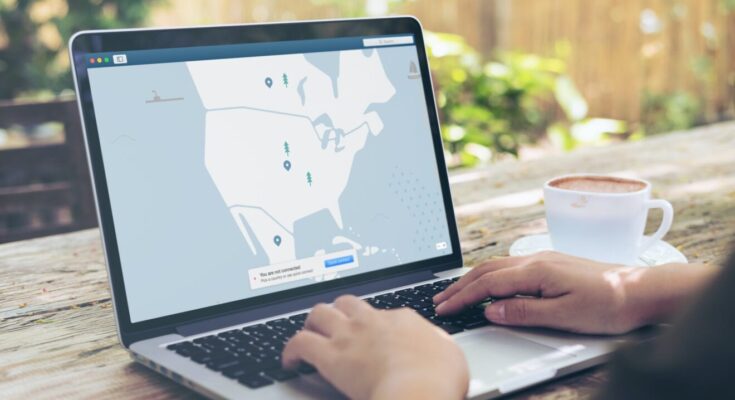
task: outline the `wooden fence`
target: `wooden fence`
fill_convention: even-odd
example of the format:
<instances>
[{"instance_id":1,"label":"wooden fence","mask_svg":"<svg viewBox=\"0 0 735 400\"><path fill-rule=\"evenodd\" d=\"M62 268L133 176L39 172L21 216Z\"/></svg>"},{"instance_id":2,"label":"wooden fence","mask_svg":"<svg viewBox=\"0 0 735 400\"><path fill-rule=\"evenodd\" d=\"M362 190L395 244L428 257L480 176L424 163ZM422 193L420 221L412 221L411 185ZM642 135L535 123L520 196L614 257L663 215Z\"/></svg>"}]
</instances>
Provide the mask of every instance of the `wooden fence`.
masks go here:
<instances>
[{"instance_id":1,"label":"wooden fence","mask_svg":"<svg viewBox=\"0 0 735 400\"><path fill-rule=\"evenodd\" d=\"M460 34L473 46L489 56L496 50L516 50L553 56L560 47L571 49L567 57L570 73L590 104L590 115L640 121L644 92L669 93L685 91L696 97L702 105L701 122L735 118L735 9L729 10L726 0L412 0L390 8L389 13L417 15L427 30ZM152 15L153 25L183 25L330 18L366 15L366 4L380 4L382 1L222 0L169 0Z\"/></svg>"}]
</instances>

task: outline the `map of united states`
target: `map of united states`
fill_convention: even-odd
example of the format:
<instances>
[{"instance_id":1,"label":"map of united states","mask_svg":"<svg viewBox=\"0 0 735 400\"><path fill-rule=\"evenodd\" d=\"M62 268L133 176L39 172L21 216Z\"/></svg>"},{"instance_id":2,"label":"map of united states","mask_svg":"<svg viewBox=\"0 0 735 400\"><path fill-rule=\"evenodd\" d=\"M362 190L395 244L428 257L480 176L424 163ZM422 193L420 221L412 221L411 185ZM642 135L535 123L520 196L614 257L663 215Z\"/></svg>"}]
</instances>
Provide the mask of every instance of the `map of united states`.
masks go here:
<instances>
[{"instance_id":1,"label":"map of united states","mask_svg":"<svg viewBox=\"0 0 735 400\"><path fill-rule=\"evenodd\" d=\"M338 199L348 184L356 154L364 147L370 135L379 135L384 128L379 113L370 110L370 105L387 102L395 95L395 89L387 77L377 50L348 50L339 53L338 76L330 76L312 64L302 54L189 62L187 66L206 110L205 143L205 166L251 251L256 254L265 252L271 264L295 259L294 222L327 208L340 230L344 227Z\"/></svg>"}]
</instances>

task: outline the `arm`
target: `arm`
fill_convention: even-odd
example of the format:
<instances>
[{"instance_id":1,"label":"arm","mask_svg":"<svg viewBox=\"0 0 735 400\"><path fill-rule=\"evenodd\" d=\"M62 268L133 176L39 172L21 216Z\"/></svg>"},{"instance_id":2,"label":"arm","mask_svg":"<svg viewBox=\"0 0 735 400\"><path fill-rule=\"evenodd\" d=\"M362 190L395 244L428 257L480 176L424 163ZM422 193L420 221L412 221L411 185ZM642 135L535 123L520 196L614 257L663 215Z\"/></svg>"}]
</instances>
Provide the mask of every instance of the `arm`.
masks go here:
<instances>
[{"instance_id":1,"label":"arm","mask_svg":"<svg viewBox=\"0 0 735 400\"><path fill-rule=\"evenodd\" d=\"M664 330L655 340L632 344L613 355L609 369L609 380L597 397L604 399L646 399L655 398L678 399L735 399L735 387L732 383L732 361L735 357L735 343L732 339L735 332L735 308L731 307L735 299L735 252L727 265L697 298L687 302L686 309L679 313L672 328Z\"/></svg>"},{"instance_id":2,"label":"arm","mask_svg":"<svg viewBox=\"0 0 735 400\"><path fill-rule=\"evenodd\" d=\"M377 310L353 296L342 296L335 301L334 306L316 305L305 322L305 328L288 342L283 353L284 368L291 368L304 361L314 365L323 377L352 399L448 399L463 399L468 387L468 368L462 352L445 332L431 325L412 310L406 309L386 311Z\"/></svg>"},{"instance_id":3,"label":"arm","mask_svg":"<svg viewBox=\"0 0 735 400\"><path fill-rule=\"evenodd\" d=\"M474 269L445 291L434 298L439 315L455 313L488 297L499 298L486 308L486 317L494 323L510 325L548 327L576 332L609 334L624 333L644 325L664 321L679 309L683 301L708 283L718 269L708 265L671 264L655 267L631 267L596 262L553 252L544 252L535 255L492 260Z\"/></svg>"},{"instance_id":4,"label":"arm","mask_svg":"<svg viewBox=\"0 0 735 400\"><path fill-rule=\"evenodd\" d=\"M622 313L629 316L634 326L640 326L669 321L676 313L682 309L687 300L691 298L711 282L714 276L719 272L719 268L712 265L702 264L676 264L672 263L653 268L644 268L639 279L628 279L624 281L625 291L629 295Z\"/></svg>"}]
</instances>

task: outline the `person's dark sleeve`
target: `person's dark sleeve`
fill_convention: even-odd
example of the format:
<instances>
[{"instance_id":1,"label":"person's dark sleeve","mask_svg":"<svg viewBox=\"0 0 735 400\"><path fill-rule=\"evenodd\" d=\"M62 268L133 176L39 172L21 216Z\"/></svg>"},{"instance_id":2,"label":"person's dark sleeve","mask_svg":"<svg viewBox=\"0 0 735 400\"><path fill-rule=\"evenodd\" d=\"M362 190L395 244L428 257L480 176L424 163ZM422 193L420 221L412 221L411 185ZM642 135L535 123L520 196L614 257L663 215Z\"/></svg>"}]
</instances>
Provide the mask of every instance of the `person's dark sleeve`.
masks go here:
<instances>
[{"instance_id":1,"label":"person's dark sleeve","mask_svg":"<svg viewBox=\"0 0 735 400\"><path fill-rule=\"evenodd\" d=\"M610 380L598 395L598 399L651 399L655 398L720 399L735 399L735 253L713 283L696 298L678 320L660 336L653 340L623 349L614 355L610 364Z\"/></svg>"}]
</instances>

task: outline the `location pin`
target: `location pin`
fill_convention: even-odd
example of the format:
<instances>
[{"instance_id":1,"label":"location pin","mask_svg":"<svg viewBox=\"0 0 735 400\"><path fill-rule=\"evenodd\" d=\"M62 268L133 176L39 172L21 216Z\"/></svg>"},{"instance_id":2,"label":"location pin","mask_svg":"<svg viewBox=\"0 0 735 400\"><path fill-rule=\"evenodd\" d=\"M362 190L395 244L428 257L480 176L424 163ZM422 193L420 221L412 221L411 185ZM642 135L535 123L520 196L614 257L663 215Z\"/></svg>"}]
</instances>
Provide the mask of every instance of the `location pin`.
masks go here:
<instances>
[{"instance_id":1,"label":"location pin","mask_svg":"<svg viewBox=\"0 0 735 400\"><path fill-rule=\"evenodd\" d=\"M273 239L274 243L279 247L282 241L281 237L279 235L275 235Z\"/></svg>"},{"instance_id":2,"label":"location pin","mask_svg":"<svg viewBox=\"0 0 735 400\"><path fill-rule=\"evenodd\" d=\"M272 88L271 87L273 83L272 79L270 77L266 77L265 82L265 83L268 88Z\"/></svg>"},{"instance_id":3,"label":"location pin","mask_svg":"<svg viewBox=\"0 0 735 400\"><path fill-rule=\"evenodd\" d=\"M289 160L285 160L283 163L284 168L288 171L291 169L291 162Z\"/></svg>"}]
</instances>

